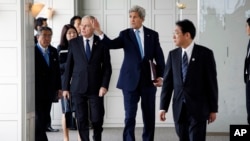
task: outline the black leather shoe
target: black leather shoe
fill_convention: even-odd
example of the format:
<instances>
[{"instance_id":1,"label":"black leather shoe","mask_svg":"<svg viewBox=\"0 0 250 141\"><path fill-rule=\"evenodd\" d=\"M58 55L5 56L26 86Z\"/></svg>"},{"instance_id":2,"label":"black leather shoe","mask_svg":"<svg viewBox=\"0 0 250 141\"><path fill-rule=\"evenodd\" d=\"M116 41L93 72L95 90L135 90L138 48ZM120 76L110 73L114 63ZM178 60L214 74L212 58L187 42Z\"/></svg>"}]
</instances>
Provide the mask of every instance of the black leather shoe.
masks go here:
<instances>
[{"instance_id":1,"label":"black leather shoe","mask_svg":"<svg viewBox=\"0 0 250 141\"><path fill-rule=\"evenodd\" d=\"M51 127L49 127L45 130L48 132L59 132L59 129L54 129Z\"/></svg>"}]
</instances>

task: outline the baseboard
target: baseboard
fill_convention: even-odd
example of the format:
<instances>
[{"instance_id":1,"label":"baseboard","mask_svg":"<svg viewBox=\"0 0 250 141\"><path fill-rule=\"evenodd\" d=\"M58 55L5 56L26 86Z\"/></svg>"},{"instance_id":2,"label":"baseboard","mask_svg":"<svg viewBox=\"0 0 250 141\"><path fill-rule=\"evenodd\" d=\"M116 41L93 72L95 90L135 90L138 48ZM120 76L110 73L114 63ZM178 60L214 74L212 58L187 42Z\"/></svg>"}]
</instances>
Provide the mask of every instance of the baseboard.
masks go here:
<instances>
[{"instance_id":1,"label":"baseboard","mask_svg":"<svg viewBox=\"0 0 250 141\"><path fill-rule=\"evenodd\" d=\"M229 132L207 132L207 136L229 136L230 135Z\"/></svg>"}]
</instances>

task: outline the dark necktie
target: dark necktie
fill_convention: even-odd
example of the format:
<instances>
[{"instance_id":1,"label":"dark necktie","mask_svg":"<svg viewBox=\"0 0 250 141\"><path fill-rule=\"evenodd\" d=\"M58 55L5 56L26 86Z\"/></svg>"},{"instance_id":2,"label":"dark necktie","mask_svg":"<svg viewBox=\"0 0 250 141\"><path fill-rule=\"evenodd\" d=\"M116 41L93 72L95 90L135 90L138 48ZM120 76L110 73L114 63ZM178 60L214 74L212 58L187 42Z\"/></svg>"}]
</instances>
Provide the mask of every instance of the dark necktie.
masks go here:
<instances>
[{"instance_id":1,"label":"dark necktie","mask_svg":"<svg viewBox=\"0 0 250 141\"><path fill-rule=\"evenodd\" d=\"M142 59L144 55L143 56L143 51L141 41L139 34L139 32L141 31L137 30L134 32L136 33L136 37L139 47L139 48L141 55Z\"/></svg>"},{"instance_id":2,"label":"dark necktie","mask_svg":"<svg viewBox=\"0 0 250 141\"><path fill-rule=\"evenodd\" d=\"M46 62L49 67L49 55L48 48L46 49L45 50L43 55Z\"/></svg>"},{"instance_id":3,"label":"dark necktie","mask_svg":"<svg viewBox=\"0 0 250 141\"><path fill-rule=\"evenodd\" d=\"M89 61L91 54L89 42L88 38L86 41L86 52L87 58Z\"/></svg>"},{"instance_id":4,"label":"dark necktie","mask_svg":"<svg viewBox=\"0 0 250 141\"><path fill-rule=\"evenodd\" d=\"M188 60L186 51L185 50L182 60L182 74L183 82L185 82L186 76L188 65Z\"/></svg>"}]
</instances>

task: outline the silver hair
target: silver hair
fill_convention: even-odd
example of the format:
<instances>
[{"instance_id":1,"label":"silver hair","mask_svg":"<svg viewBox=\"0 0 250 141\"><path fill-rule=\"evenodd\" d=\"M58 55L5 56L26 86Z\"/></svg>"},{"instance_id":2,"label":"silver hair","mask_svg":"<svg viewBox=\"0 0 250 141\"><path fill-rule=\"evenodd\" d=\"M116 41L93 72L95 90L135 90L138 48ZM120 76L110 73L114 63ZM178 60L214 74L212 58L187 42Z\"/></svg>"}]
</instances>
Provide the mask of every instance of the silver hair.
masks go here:
<instances>
[{"instance_id":1,"label":"silver hair","mask_svg":"<svg viewBox=\"0 0 250 141\"><path fill-rule=\"evenodd\" d=\"M129 11L129 13L133 12L137 12L138 13L140 18L144 20L145 18L146 13L144 8L140 6L136 5L132 7L131 7Z\"/></svg>"},{"instance_id":2,"label":"silver hair","mask_svg":"<svg viewBox=\"0 0 250 141\"><path fill-rule=\"evenodd\" d=\"M94 20L96 18L94 16L90 15L86 15L81 18L83 19L87 19Z\"/></svg>"}]
</instances>

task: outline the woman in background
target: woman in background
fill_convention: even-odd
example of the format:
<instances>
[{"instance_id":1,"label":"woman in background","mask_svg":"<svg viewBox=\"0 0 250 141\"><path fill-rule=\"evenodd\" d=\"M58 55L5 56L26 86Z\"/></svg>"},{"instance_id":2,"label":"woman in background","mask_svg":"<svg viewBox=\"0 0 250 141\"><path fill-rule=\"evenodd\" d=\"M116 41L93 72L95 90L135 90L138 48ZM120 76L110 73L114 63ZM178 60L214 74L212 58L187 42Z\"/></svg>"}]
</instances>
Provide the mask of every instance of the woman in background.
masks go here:
<instances>
[{"instance_id":1,"label":"woman in background","mask_svg":"<svg viewBox=\"0 0 250 141\"><path fill-rule=\"evenodd\" d=\"M60 42L57 48L59 57L60 68L61 78L63 81L63 74L64 74L67 57L68 51L68 44L69 40L70 40L77 37L78 35L78 33L76 29L73 25L69 24L65 24L62 29L61 34ZM74 111L74 104L70 104L68 101L72 101L70 100L65 100L62 96L61 100L62 108L63 115L62 113L62 124L64 139L64 141L69 141L69 128L75 128L71 126L73 125L68 125L66 124L66 120L69 121L75 120L73 116L71 115L73 114L72 111ZM66 113L67 109L67 104L71 105L71 110L73 110ZM79 134L78 135L78 141L80 141Z\"/></svg>"}]
</instances>

